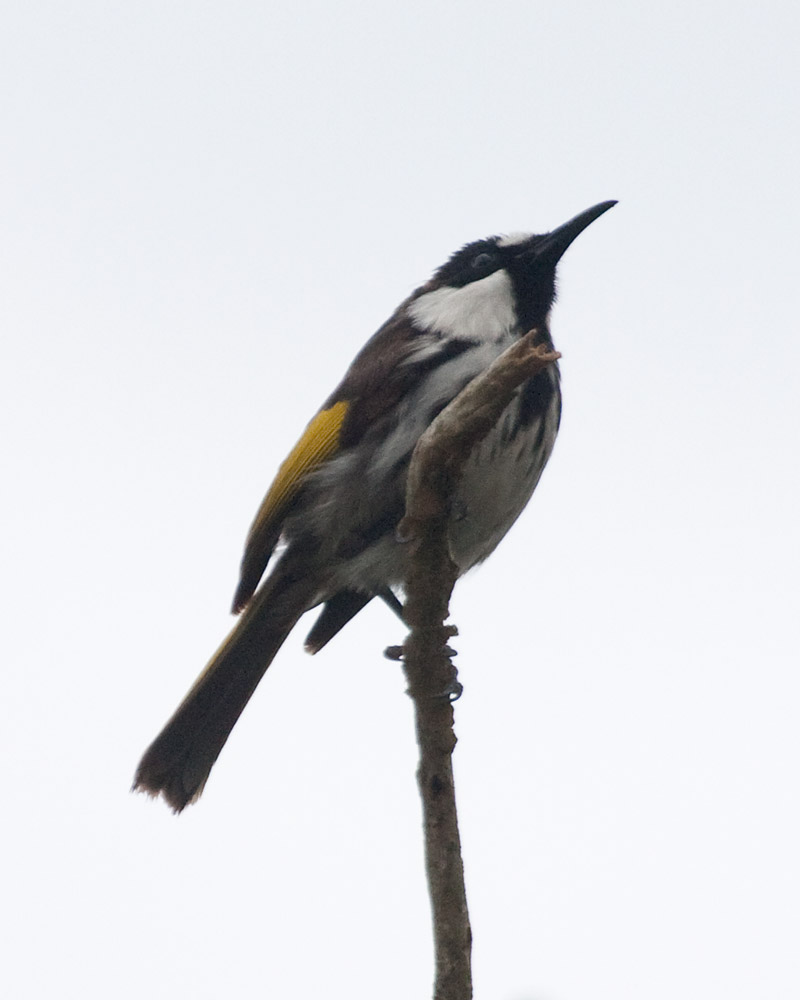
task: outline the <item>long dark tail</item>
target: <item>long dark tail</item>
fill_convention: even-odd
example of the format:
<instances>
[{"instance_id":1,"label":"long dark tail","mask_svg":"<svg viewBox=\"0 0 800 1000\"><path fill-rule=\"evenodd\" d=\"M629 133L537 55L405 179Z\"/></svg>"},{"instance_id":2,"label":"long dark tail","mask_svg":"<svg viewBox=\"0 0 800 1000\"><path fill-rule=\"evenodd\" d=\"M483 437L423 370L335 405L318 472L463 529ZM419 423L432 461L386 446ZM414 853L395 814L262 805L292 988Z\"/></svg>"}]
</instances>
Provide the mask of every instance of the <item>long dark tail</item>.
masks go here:
<instances>
[{"instance_id":1,"label":"long dark tail","mask_svg":"<svg viewBox=\"0 0 800 1000\"><path fill-rule=\"evenodd\" d=\"M294 625L313 599L315 584L308 579L288 580L278 572L263 585L240 620L208 664L172 717L145 753L137 769L133 787L154 796L161 795L176 813L200 796L210 772L232 729L265 672Z\"/></svg>"}]
</instances>

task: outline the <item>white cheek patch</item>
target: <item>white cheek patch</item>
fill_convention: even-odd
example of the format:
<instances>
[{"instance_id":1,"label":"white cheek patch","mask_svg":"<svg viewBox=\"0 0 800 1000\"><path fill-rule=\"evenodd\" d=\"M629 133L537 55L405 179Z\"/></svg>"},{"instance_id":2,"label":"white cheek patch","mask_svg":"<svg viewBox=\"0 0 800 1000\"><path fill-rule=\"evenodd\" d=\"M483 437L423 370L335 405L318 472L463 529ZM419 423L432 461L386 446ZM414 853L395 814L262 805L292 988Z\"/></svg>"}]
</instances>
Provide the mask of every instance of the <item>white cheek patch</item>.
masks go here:
<instances>
[{"instance_id":1,"label":"white cheek patch","mask_svg":"<svg viewBox=\"0 0 800 1000\"><path fill-rule=\"evenodd\" d=\"M533 234L525 232L517 232L503 235L497 239L497 246L504 248L521 245L530 240Z\"/></svg>"},{"instance_id":2,"label":"white cheek patch","mask_svg":"<svg viewBox=\"0 0 800 1000\"><path fill-rule=\"evenodd\" d=\"M422 295L410 304L408 311L412 320L418 328L448 336L454 336L480 341L495 340L504 336L517 325L517 321L512 283L506 271L501 269L484 278L461 287L442 287Z\"/></svg>"}]
</instances>

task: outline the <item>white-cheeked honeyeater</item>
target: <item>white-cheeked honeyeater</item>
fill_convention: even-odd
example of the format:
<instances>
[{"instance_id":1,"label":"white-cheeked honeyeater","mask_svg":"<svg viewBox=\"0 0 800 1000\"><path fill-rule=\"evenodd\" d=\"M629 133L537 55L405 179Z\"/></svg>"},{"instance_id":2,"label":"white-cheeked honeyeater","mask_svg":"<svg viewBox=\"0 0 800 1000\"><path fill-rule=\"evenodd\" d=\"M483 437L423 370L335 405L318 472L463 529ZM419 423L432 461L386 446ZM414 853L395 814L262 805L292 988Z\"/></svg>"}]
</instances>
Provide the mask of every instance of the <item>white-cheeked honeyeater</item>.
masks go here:
<instances>
[{"instance_id":1,"label":"white-cheeked honeyeater","mask_svg":"<svg viewBox=\"0 0 800 1000\"><path fill-rule=\"evenodd\" d=\"M249 531L232 609L241 617L140 762L133 787L163 798L177 812L200 795L211 769L243 709L292 628L307 611L321 607L306 640L306 649L316 653L373 598L380 597L399 614L409 549L396 535L403 514L408 464L416 442L438 413L517 339L535 326L542 343L552 347L548 322L555 295L555 267L572 240L616 202L606 200L544 235L521 234L483 239L461 248L423 285L402 302L383 326L368 340L279 469ZM453 559L461 574L488 557L526 506L552 453L562 410L558 368L555 363L522 384L490 433L472 450L459 484L448 535Z\"/></svg>"}]
</instances>

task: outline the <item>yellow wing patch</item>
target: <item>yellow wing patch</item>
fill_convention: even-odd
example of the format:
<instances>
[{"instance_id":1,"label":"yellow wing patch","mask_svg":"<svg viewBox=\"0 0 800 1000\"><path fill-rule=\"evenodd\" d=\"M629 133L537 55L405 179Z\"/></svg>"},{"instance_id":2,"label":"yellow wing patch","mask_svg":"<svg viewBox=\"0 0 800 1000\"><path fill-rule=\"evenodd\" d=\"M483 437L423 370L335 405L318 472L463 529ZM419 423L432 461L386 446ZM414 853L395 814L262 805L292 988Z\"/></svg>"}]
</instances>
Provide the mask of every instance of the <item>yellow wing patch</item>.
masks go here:
<instances>
[{"instance_id":1,"label":"yellow wing patch","mask_svg":"<svg viewBox=\"0 0 800 1000\"><path fill-rule=\"evenodd\" d=\"M297 492L304 478L324 461L335 454L338 448L341 429L349 407L347 401L339 401L328 409L320 411L309 424L302 436L280 467L277 475L259 509L251 530L251 536L256 536L270 523L280 519L286 507Z\"/></svg>"},{"instance_id":2,"label":"yellow wing patch","mask_svg":"<svg viewBox=\"0 0 800 1000\"><path fill-rule=\"evenodd\" d=\"M337 452L342 427L350 405L345 401L341 401L317 414L280 468L258 511L247 538L238 587L234 596L233 610L236 614L246 606L256 589L280 535L282 521L288 507L308 474Z\"/></svg>"}]
</instances>

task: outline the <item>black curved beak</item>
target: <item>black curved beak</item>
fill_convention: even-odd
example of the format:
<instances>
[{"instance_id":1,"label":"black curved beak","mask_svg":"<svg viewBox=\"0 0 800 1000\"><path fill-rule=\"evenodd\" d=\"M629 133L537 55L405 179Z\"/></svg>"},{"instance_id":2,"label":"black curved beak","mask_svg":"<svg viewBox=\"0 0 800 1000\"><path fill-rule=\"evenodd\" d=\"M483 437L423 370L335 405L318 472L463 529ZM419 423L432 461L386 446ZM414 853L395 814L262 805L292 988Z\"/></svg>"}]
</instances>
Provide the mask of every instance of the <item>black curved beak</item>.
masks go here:
<instances>
[{"instance_id":1,"label":"black curved beak","mask_svg":"<svg viewBox=\"0 0 800 1000\"><path fill-rule=\"evenodd\" d=\"M617 204L617 200L610 200L598 204L582 212L564 224L536 240L530 248L524 251L524 255L539 264L549 265L554 267L577 236L586 229L589 225L612 207Z\"/></svg>"}]
</instances>

